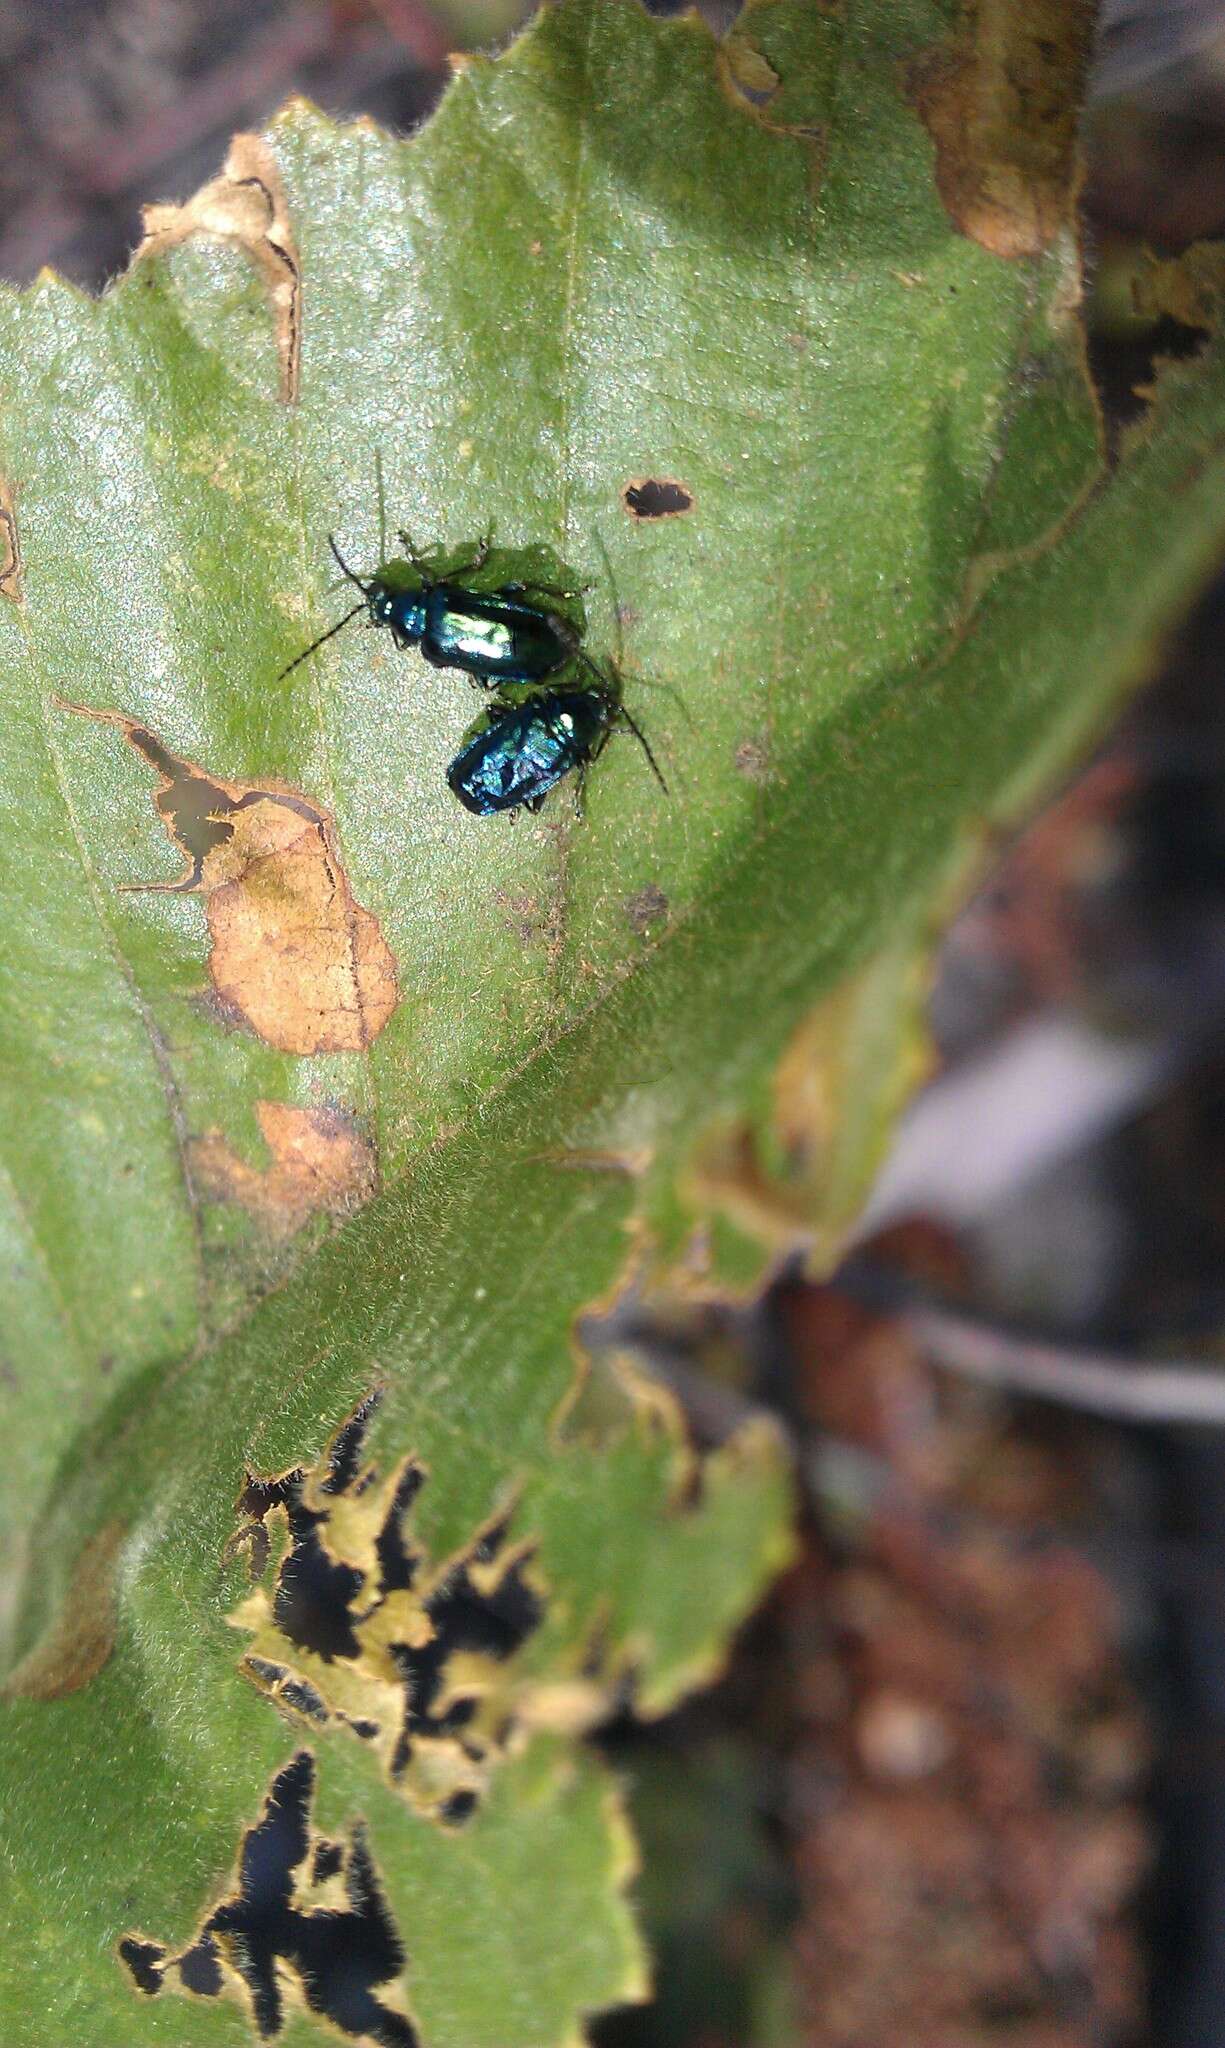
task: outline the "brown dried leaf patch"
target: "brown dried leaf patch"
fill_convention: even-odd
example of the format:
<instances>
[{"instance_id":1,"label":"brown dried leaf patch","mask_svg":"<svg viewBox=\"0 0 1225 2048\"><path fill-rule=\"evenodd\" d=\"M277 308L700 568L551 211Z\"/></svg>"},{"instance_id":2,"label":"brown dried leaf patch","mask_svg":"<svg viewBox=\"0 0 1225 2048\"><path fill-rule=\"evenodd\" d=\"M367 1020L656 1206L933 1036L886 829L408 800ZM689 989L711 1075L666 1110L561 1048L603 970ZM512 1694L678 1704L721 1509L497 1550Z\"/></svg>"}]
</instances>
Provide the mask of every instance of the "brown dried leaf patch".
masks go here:
<instances>
[{"instance_id":1,"label":"brown dried leaf patch","mask_svg":"<svg viewBox=\"0 0 1225 2048\"><path fill-rule=\"evenodd\" d=\"M256 1218L271 1236L280 1240L294 1234L314 1214L348 1215L370 1198L377 1182L374 1150L346 1115L334 1110L260 1101L255 1106L261 1133L273 1158L268 1168L252 1167L236 1153L220 1131L212 1130L191 1142L191 1166L196 1187L205 1199L240 1205Z\"/></svg>"},{"instance_id":2,"label":"brown dried leaf patch","mask_svg":"<svg viewBox=\"0 0 1225 2048\"><path fill-rule=\"evenodd\" d=\"M133 261L165 253L198 234L230 243L241 249L255 265L263 281L274 316L282 399L294 403L299 393L302 286L298 255L280 174L266 142L254 133L234 136L223 171L183 204L151 205L143 210L144 235Z\"/></svg>"},{"instance_id":3,"label":"brown dried leaf patch","mask_svg":"<svg viewBox=\"0 0 1225 2048\"><path fill-rule=\"evenodd\" d=\"M960 231L997 255L1012 259L1039 255L1074 219L1078 179L1077 129L1093 35L1093 9L1083 0L1035 0L1023 10L1011 0L978 0L965 33L957 42L930 52L910 69L909 88L936 149L936 183L947 214Z\"/></svg>"},{"instance_id":4,"label":"brown dried leaf patch","mask_svg":"<svg viewBox=\"0 0 1225 2048\"><path fill-rule=\"evenodd\" d=\"M137 885L160 893L199 893L204 899L212 945L208 965L217 998L276 1050L301 1055L366 1050L389 1019L399 1001L395 963L375 916L355 901L336 847L333 826L326 813L295 790L224 781L171 752L149 729L120 713L67 705L84 716L115 726L161 779L152 801L171 839L187 859L186 871L174 882Z\"/></svg>"}]
</instances>

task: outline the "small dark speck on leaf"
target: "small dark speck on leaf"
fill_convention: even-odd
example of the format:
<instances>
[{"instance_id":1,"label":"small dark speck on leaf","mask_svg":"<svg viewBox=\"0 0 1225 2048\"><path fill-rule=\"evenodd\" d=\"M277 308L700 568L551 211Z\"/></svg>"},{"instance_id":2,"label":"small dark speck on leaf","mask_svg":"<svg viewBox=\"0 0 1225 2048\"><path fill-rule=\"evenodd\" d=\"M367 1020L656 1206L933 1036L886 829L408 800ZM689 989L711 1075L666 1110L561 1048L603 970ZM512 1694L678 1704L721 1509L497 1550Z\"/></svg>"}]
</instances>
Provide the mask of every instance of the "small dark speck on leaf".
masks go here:
<instances>
[{"instance_id":1,"label":"small dark speck on leaf","mask_svg":"<svg viewBox=\"0 0 1225 2048\"><path fill-rule=\"evenodd\" d=\"M765 780L768 772L768 755L766 747L760 740L746 739L738 745L735 752L735 766L738 772L750 780L760 782Z\"/></svg>"},{"instance_id":2,"label":"small dark speck on leaf","mask_svg":"<svg viewBox=\"0 0 1225 2048\"><path fill-rule=\"evenodd\" d=\"M631 480L625 487L622 494L626 510L636 519L653 519L687 513L694 506L693 494L682 484L672 479L641 478Z\"/></svg>"},{"instance_id":3,"label":"small dark speck on leaf","mask_svg":"<svg viewBox=\"0 0 1225 2048\"><path fill-rule=\"evenodd\" d=\"M625 910L631 927L638 935L645 935L651 927L665 921L669 914L669 902L665 893L655 883L626 899Z\"/></svg>"}]
</instances>

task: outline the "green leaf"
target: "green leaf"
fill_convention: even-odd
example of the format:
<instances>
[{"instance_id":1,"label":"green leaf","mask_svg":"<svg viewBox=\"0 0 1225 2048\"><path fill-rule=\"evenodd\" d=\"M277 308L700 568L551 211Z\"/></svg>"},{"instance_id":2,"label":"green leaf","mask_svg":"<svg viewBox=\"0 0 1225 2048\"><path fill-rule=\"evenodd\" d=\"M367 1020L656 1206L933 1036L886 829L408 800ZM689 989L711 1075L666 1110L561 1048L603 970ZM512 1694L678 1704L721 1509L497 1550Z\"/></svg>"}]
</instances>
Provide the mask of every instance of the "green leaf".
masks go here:
<instances>
[{"instance_id":1,"label":"green leaf","mask_svg":"<svg viewBox=\"0 0 1225 2048\"><path fill-rule=\"evenodd\" d=\"M750 6L727 47L691 19L652 23L628 0L565 0L497 61L472 60L410 144L292 106L187 208L155 211L140 260L95 304L52 277L0 300L0 651L5 662L0 1247L7 1436L4 1792L14 1900L0 2011L29 2044L249 2041L260 1980L280 1988L287 2042L318 2040L328 2009L308 1958L341 1912L366 1973L351 2037L505 2048L574 2040L583 2014L641 1991L645 1969L622 1890L631 1860L610 1782L574 1738L626 1692L655 1714L708 1675L788 1544L786 1466L764 1424L698 1462L669 1407L624 1364L574 1388L574 1323L634 1277L751 1285L767 1246L828 1232L854 1207L913 1051L916 959L988 826L1015 816L1096 731L1222 546L1222 350L1162 384L1146 439L1107 477L1082 361L1070 154L1085 37L1079 11L997 8L980 44L954 45L935 0ZM341 614L326 532L364 569L380 550L376 457L392 522L462 553L485 530L583 582L592 656L623 659L626 701L666 768L668 799L624 733L594 765L581 821L561 789L538 818L475 820L452 801L443 771L476 706L464 682L353 626L278 683L277 672ZM284 1919L241 1940L243 1864L280 1812ZM1008 96L1037 66L1040 135Z\"/></svg>"}]
</instances>

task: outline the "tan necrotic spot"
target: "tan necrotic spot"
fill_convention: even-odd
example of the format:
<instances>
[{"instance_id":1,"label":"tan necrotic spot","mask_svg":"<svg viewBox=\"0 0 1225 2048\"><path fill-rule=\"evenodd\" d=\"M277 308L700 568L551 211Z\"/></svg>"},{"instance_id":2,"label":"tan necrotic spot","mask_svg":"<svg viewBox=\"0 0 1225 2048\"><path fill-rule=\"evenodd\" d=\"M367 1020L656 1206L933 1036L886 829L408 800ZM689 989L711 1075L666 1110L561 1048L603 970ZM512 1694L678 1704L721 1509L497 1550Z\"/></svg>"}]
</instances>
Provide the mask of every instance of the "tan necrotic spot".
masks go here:
<instances>
[{"instance_id":1,"label":"tan necrotic spot","mask_svg":"<svg viewBox=\"0 0 1225 2048\"><path fill-rule=\"evenodd\" d=\"M272 1156L270 1165L261 1169L244 1162L219 1131L208 1131L191 1143L191 1166L197 1189L206 1200L236 1204L246 1209L276 1239L291 1237L315 1212L343 1216L361 1206L374 1191L376 1175L374 1151L347 1115L339 1111L262 1101L255 1104L260 1130Z\"/></svg>"},{"instance_id":2,"label":"tan necrotic spot","mask_svg":"<svg viewBox=\"0 0 1225 2048\"><path fill-rule=\"evenodd\" d=\"M148 728L117 712L69 704L62 707L117 728L160 778L153 802L167 832L188 863L178 880L128 886L159 893L198 893L204 900L211 942L208 970L218 999L272 1047L297 1055L366 1050L383 1028L399 1001L395 963L374 915L355 901L337 851L332 823L321 809L294 790L224 781L172 753Z\"/></svg>"},{"instance_id":3,"label":"tan necrotic spot","mask_svg":"<svg viewBox=\"0 0 1225 2048\"><path fill-rule=\"evenodd\" d=\"M134 261L161 254L198 235L235 244L252 260L262 278L274 316L282 399L294 403L299 394L302 290L298 253L280 175L268 145L257 135L239 134L232 141L223 172L182 205L152 205L144 210L144 235Z\"/></svg>"},{"instance_id":4,"label":"tan necrotic spot","mask_svg":"<svg viewBox=\"0 0 1225 2048\"><path fill-rule=\"evenodd\" d=\"M1021 10L1010 0L979 0L963 37L926 55L911 68L909 87L936 149L936 182L944 207L957 229L1002 258L1040 255L1074 219L1078 176L1077 129L1093 35L1093 8L1084 0L1036 0Z\"/></svg>"}]
</instances>

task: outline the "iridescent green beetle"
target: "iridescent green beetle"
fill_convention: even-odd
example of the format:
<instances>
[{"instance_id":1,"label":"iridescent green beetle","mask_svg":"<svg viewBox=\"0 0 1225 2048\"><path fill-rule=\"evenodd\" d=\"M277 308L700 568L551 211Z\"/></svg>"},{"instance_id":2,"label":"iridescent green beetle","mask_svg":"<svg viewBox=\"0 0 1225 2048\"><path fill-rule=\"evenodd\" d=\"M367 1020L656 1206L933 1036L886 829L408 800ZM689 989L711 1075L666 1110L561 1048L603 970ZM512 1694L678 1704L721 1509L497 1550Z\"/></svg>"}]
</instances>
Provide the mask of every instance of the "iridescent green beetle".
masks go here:
<instances>
[{"instance_id":1,"label":"iridescent green beetle","mask_svg":"<svg viewBox=\"0 0 1225 2048\"><path fill-rule=\"evenodd\" d=\"M482 540L470 561L453 566L445 575L437 575L405 534L400 534L411 555L409 560L391 559L367 580L359 576L344 559L332 536L328 535L330 549L345 578L361 591L361 601L282 670L278 682L365 609L372 625L389 628L397 648L417 647L433 667L461 670L482 688L541 683L577 656L581 635L568 619L536 602L533 597L572 601L579 593L546 586L509 582L489 591L473 590L461 579L480 572L492 551L489 539Z\"/></svg>"},{"instance_id":2,"label":"iridescent green beetle","mask_svg":"<svg viewBox=\"0 0 1225 2048\"><path fill-rule=\"evenodd\" d=\"M479 817L540 807L550 789L576 768L581 776L575 806L581 807L582 779L619 725L635 735L661 788L667 793L666 783L643 732L621 703L619 689L602 677L595 686L540 688L516 701L495 701L471 730L447 770L447 783L463 805Z\"/></svg>"}]
</instances>

